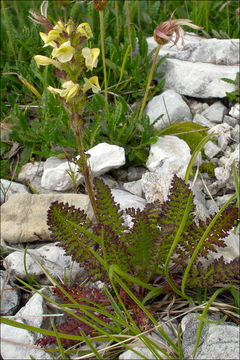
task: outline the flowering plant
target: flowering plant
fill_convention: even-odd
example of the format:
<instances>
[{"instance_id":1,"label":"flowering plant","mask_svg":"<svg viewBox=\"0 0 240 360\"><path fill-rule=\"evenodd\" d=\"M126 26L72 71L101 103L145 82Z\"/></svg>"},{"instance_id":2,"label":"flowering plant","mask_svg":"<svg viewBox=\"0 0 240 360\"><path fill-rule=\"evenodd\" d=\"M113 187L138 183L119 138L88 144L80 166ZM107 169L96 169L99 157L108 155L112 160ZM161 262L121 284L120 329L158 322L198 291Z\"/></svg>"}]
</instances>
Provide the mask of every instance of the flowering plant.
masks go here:
<instances>
[{"instance_id":1,"label":"flowering plant","mask_svg":"<svg viewBox=\"0 0 240 360\"><path fill-rule=\"evenodd\" d=\"M71 126L75 134L80 155L78 166L84 177L87 189L96 218L97 216L95 200L90 179L90 173L82 142L82 137L84 126L84 122L82 116L84 106L87 100L87 93L90 89L94 93L101 91L97 75L90 77L87 73L97 66L100 49L88 47L87 41L94 36L89 23L82 23L78 25L70 18L66 24L61 19L53 26L47 18L47 7L48 1L43 1L41 8L41 14L30 11L33 21L43 25L45 32L40 32L40 36L44 43L43 47L51 47L52 51L50 57L35 54L34 58L38 67L42 66L53 65L55 68L55 72L61 83L61 88L55 88L48 85L48 89L54 96L59 95L63 104L68 110L71 115Z\"/></svg>"}]
</instances>

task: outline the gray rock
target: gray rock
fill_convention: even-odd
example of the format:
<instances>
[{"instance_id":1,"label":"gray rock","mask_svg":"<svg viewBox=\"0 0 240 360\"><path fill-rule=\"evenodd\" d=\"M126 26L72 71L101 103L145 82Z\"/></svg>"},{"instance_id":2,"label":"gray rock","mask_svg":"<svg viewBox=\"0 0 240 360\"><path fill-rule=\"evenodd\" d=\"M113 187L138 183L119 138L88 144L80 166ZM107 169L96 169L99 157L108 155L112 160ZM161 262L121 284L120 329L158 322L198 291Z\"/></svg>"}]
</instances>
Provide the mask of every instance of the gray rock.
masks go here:
<instances>
[{"instance_id":1,"label":"gray rock","mask_svg":"<svg viewBox=\"0 0 240 360\"><path fill-rule=\"evenodd\" d=\"M18 193L30 193L30 190L24 185L16 182L8 181L10 180L1 179L0 182L0 187L1 185L0 192L0 198L1 204L7 201L10 197L11 196Z\"/></svg>"},{"instance_id":2,"label":"gray rock","mask_svg":"<svg viewBox=\"0 0 240 360\"><path fill-rule=\"evenodd\" d=\"M231 138L231 133L232 127L226 123L222 123L214 126L208 131L208 134L212 134L216 136L217 136L218 144L218 145L222 151L226 149L229 142L230 142Z\"/></svg>"},{"instance_id":3,"label":"gray rock","mask_svg":"<svg viewBox=\"0 0 240 360\"><path fill-rule=\"evenodd\" d=\"M238 121L237 119L231 116L227 115L225 115L223 119L223 122L229 124L232 128L233 126L233 128L237 125Z\"/></svg>"},{"instance_id":4,"label":"gray rock","mask_svg":"<svg viewBox=\"0 0 240 360\"><path fill-rule=\"evenodd\" d=\"M204 102L204 103L198 101L191 98L188 100L188 104L190 109L193 114L200 114L210 106L208 104Z\"/></svg>"},{"instance_id":5,"label":"gray rock","mask_svg":"<svg viewBox=\"0 0 240 360\"><path fill-rule=\"evenodd\" d=\"M202 332L198 348L194 359L217 359L222 360L229 359L239 359L239 327L231 324L226 323L222 325L210 324L204 323ZM195 316L195 314L188 314L182 319L181 324L183 332L182 341L182 347L185 358L193 359L193 353L199 321ZM211 320L217 320L212 316L208 318Z\"/></svg>"},{"instance_id":6,"label":"gray rock","mask_svg":"<svg viewBox=\"0 0 240 360\"><path fill-rule=\"evenodd\" d=\"M201 114L198 113L194 116L193 121L193 122L206 127L209 128L211 128L215 125L212 122L207 119Z\"/></svg>"},{"instance_id":7,"label":"gray rock","mask_svg":"<svg viewBox=\"0 0 240 360\"><path fill-rule=\"evenodd\" d=\"M20 359L30 359L30 355L35 359L52 359L52 357L46 352L39 348L39 349L33 347L37 338L36 333L31 332L27 330L6 325L7 324L1 324L1 354L4 360L13 359L19 360ZM16 319L16 321L23 324L27 324L33 326L42 327L45 318L42 315L47 313L42 296L36 293L32 297L28 302L16 315L22 317ZM8 342L4 341L8 339Z\"/></svg>"},{"instance_id":8,"label":"gray rock","mask_svg":"<svg viewBox=\"0 0 240 360\"><path fill-rule=\"evenodd\" d=\"M219 101L214 103L210 106L204 111L203 111L202 115L210 121L217 123L222 123L224 115L225 115L228 113L228 109Z\"/></svg>"},{"instance_id":9,"label":"gray rock","mask_svg":"<svg viewBox=\"0 0 240 360\"><path fill-rule=\"evenodd\" d=\"M182 140L175 136L167 135L165 136L161 136L157 142L151 145L148 159L146 163L147 168L152 172L155 171L167 174L175 174L181 177L184 177L187 167L191 157L190 149L186 142Z\"/></svg>"},{"instance_id":10,"label":"gray rock","mask_svg":"<svg viewBox=\"0 0 240 360\"><path fill-rule=\"evenodd\" d=\"M234 118L236 118L239 122L240 116L240 104L238 103L235 104L235 105L231 107L229 114L231 116Z\"/></svg>"},{"instance_id":11,"label":"gray rock","mask_svg":"<svg viewBox=\"0 0 240 360\"><path fill-rule=\"evenodd\" d=\"M138 196L134 195L129 192L122 190L116 189L112 189L111 191L115 201L117 203L120 205L120 210L124 210L128 208L131 208L143 210L145 206L146 202L146 200ZM125 223L126 226L131 227L132 223L131 216L126 214L127 213L123 213L123 216Z\"/></svg>"},{"instance_id":12,"label":"gray rock","mask_svg":"<svg viewBox=\"0 0 240 360\"><path fill-rule=\"evenodd\" d=\"M1 305L0 307L1 315L14 315L16 312L19 306L20 302L20 293L19 289L15 286L11 286L8 276L9 273L6 271L0 270L0 274L1 294Z\"/></svg>"},{"instance_id":13,"label":"gray rock","mask_svg":"<svg viewBox=\"0 0 240 360\"><path fill-rule=\"evenodd\" d=\"M161 47L160 54L163 56L167 54L170 59L176 59L181 60L186 62L197 63L195 62L209 63L219 65L239 65L239 43L238 39L220 39L212 38L208 39L204 37L202 37L190 32L184 32L184 44L182 45L180 40L177 44L177 46L173 46L172 42L167 43ZM155 41L152 37L147 39L148 45L148 51L150 52L157 46ZM174 34L173 38L174 40L175 36Z\"/></svg>"},{"instance_id":14,"label":"gray rock","mask_svg":"<svg viewBox=\"0 0 240 360\"><path fill-rule=\"evenodd\" d=\"M179 42L177 46L172 46L172 42L162 46L159 55L159 59L165 55L169 54L167 59L160 65L159 70L164 73L165 83L165 87L174 90L180 94L200 98L222 98L226 96L226 92L231 92L235 90L237 86L223 81L222 78L227 78L235 80L236 74L239 70L239 44L238 39L229 39L225 40L213 39L206 39L190 33L185 33L185 44L183 47ZM151 52L157 45L153 37L147 39L148 45L148 51Z\"/></svg>"},{"instance_id":15,"label":"gray rock","mask_svg":"<svg viewBox=\"0 0 240 360\"><path fill-rule=\"evenodd\" d=\"M238 144L234 152L230 153L229 157L225 156L221 158L219 163L223 165L223 166L218 167L214 170L217 181L217 184L220 186L224 184L228 190L234 190L235 188L233 180L233 170L234 162L236 167L237 171L239 171L239 144ZM211 185L214 187L215 183Z\"/></svg>"},{"instance_id":16,"label":"gray rock","mask_svg":"<svg viewBox=\"0 0 240 360\"><path fill-rule=\"evenodd\" d=\"M124 189L135 195L140 196L138 197L143 197L142 185L141 178L140 180L128 182L123 184L123 189Z\"/></svg>"},{"instance_id":17,"label":"gray rock","mask_svg":"<svg viewBox=\"0 0 240 360\"><path fill-rule=\"evenodd\" d=\"M9 200L1 206L1 231L3 240L9 243L20 243L38 241L50 241L50 233L47 224L47 212L52 202L57 201L67 203L81 209L85 210L89 218L93 219L93 214L89 199L87 195L77 194L16 194L11 196Z\"/></svg>"},{"instance_id":18,"label":"gray rock","mask_svg":"<svg viewBox=\"0 0 240 360\"><path fill-rule=\"evenodd\" d=\"M50 160L46 160L46 162L40 161L42 162L34 162L34 164L30 162L25 164L21 169L21 170L18 176L18 180L22 182L27 182L35 192L39 194L52 193L57 193L57 191L53 190L46 189L41 186L41 180L43 173L44 169L44 165L47 161L47 164L51 163L52 159L51 157ZM53 159L57 159L59 164L65 160L63 160L55 158Z\"/></svg>"},{"instance_id":19,"label":"gray rock","mask_svg":"<svg viewBox=\"0 0 240 360\"><path fill-rule=\"evenodd\" d=\"M132 208L132 207L136 209L138 208L142 210L144 209L146 203L145 199L142 198L138 196L132 194L127 191L122 190L118 189L112 189L111 191L115 201L120 205L120 209L123 210L124 210L128 208Z\"/></svg>"},{"instance_id":20,"label":"gray rock","mask_svg":"<svg viewBox=\"0 0 240 360\"><path fill-rule=\"evenodd\" d=\"M128 169L127 178L128 182L136 181L141 179L142 175L147 171L144 167L129 167Z\"/></svg>"},{"instance_id":21,"label":"gray rock","mask_svg":"<svg viewBox=\"0 0 240 360\"><path fill-rule=\"evenodd\" d=\"M85 275L85 272L83 268L81 268L79 264L73 261L71 256L67 256L64 249L60 247L55 244L49 244L33 249L27 249L26 264L27 271L30 277L35 274L35 278L42 284L49 283L41 266L39 266L38 262L48 271L53 278L63 280L65 275L67 280L71 280L73 282L78 282L82 280ZM14 251L5 258L3 263L4 267L9 269L11 275L17 276L22 279L26 279L26 274L24 266L24 251Z\"/></svg>"},{"instance_id":22,"label":"gray rock","mask_svg":"<svg viewBox=\"0 0 240 360\"><path fill-rule=\"evenodd\" d=\"M44 170L43 175L41 181L41 185L43 188L55 190L60 191L66 191L73 188L73 186L71 177L69 173L71 171L74 175L76 179L75 180L80 183L83 182L83 175L79 173L76 165L72 163L65 160L60 160L53 157L48 159L44 165ZM104 174L110 170L118 168L125 164L125 154L124 149L118 146L105 143L101 143L86 152L90 156L88 160L91 171L93 176L98 176Z\"/></svg>"},{"instance_id":23,"label":"gray rock","mask_svg":"<svg viewBox=\"0 0 240 360\"><path fill-rule=\"evenodd\" d=\"M234 128L233 128L231 133L232 139L238 143L239 143L240 137L240 125L238 124L236 124Z\"/></svg>"},{"instance_id":24,"label":"gray rock","mask_svg":"<svg viewBox=\"0 0 240 360\"><path fill-rule=\"evenodd\" d=\"M231 92L237 89L234 85L223 81L222 78L228 78L234 80L237 72L239 70L239 66L216 65L208 63L195 62L197 63L168 58L159 66L159 70L164 73L165 83L165 88L172 89L178 93L183 95L206 99L211 98L222 98L226 96L226 92Z\"/></svg>"},{"instance_id":25,"label":"gray rock","mask_svg":"<svg viewBox=\"0 0 240 360\"><path fill-rule=\"evenodd\" d=\"M173 175L171 174L165 174L154 172L148 172L143 175L141 180L143 192L145 196L147 202L152 202L157 200L161 202L162 203L167 200L172 179Z\"/></svg>"},{"instance_id":26,"label":"gray rock","mask_svg":"<svg viewBox=\"0 0 240 360\"><path fill-rule=\"evenodd\" d=\"M216 144L211 141L208 141L204 146L204 152L208 159L211 159L221 151L221 148L216 145Z\"/></svg>"},{"instance_id":27,"label":"gray rock","mask_svg":"<svg viewBox=\"0 0 240 360\"><path fill-rule=\"evenodd\" d=\"M157 121L154 128L161 129L165 127L170 124L180 121L192 121L192 116L190 110L188 106L181 96L173 90L166 90L160 95L154 97L148 104L146 108L146 114L149 116L151 124L157 118L161 115L163 115L163 117Z\"/></svg>"}]
</instances>

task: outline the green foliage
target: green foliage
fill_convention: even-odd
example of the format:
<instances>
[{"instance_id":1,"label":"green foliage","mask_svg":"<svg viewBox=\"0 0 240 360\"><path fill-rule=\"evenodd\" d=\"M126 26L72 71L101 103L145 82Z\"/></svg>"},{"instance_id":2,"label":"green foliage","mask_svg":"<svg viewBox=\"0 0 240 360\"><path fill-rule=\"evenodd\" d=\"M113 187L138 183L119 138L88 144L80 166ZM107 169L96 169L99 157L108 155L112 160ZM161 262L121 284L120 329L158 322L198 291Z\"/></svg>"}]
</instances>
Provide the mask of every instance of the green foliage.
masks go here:
<instances>
[{"instance_id":1,"label":"green foliage","mask_svg":"<svg viewBox=\"0 0 240 360\"><path fill-rule=\"evenodd\" d=\"M239 102L240 100L240 72L237 72L236 75L236 79L234 80L226 78L224 78L220 79L228 83L235 85L237 87L236 90L235 90L231 92L226 92L226 94L231 101L234 101Z\"/></svg>"},{"instance_id":2,"label":"green foliage","mask_svg":"<svg viewBox=\"0 0 240 360\"><path fill-rule=\"evenodd\" d=\"M204 172L208 174L211 178L214 178L215 176L214 170L215 168L214 164L210 161L207 161L203 163L199 168L200 172L204 173Z\"/></svg>"},{"instance_id":3,"label":"green foliage","mask_svg":"<svg viewBox=\"0 0 240 360\"><path fill-rule=\"evenodd\" d=\"M116 265L126 273L145 283L152 283L156 273L164 280L164 266L170 249L178 231L191 192L188 186L178 177L174 176L170 193L168 200L162 204L158 202L147 204L144 210L127 209L126 213L132 217L132 227L126 227L119 206L114 201L109 188L98 178L94 179L96 198L100 219L97 224L90 222L84 217L83 212L72 207L56 202L52 204L48 212L48 223L53 241L59 241L59 245L63 247L68 255L85 266L92 278L109 281L109 269L112 265ZM178 266L185 268L203 234L211 221L209 218L206 222L198 220L198 225L194 219L195 205L191 199L189 214L183 230L174 251L172 259L173 265L169 270L172 279L178 287L179 277L171 271ZM237 275L236 261L227 264L221 258L211 263L211 268L205 269L200 262L195 261L189 273L187 285L191 287L200 286L202 280L203 286L213 286L218 279L227 284ZM210 252L216 252L217 247L226 247L224 239L233 227L238 215L237 207L232 207L225 210L215 223L205 240L196 258L203 257L208 258ZM95 246L98 256L90 248Z\"/></svg>"},{"instance_id":4,"label":"green foliage","mask_svg":"<svg viewBox=\"0 0 240 360\"><path fill-rule=\"evenodd\" d=\"M23 148L20 155L20 161L18 165L18 171L24 163L28 162L31 157L35 158L36 160L45 159L52 155L57 155L63 153L62 149L67 148L75 152L76 146L75 139L68 124L68 114L59 100L54 98L47 89L43 92L40 107L28 106L21 108L18 104L14 104L10 115L9 116L9 124L12 124L9 136L10 141L6 141L3 139L1 143L5 148L5 154L8 149L5 144L14 143L22 144ZM58 152L54 149L58 147Z\"/></svg>"},{"instance_id":5,"label":"green foliage","mask_svg":"<svg viewBox=\"0 0 240 360\"><path fill-rule=\"evenodd\" d=\"M207 132L204 127L196 123L181 121L183 122L178 122L171 124L167 126L163 129L159 130L158 135L175 135L186 142L189 146L191 150L191 152L193 152L197 146L203 139L207 134Z\"/></svg>"}]
</instances>

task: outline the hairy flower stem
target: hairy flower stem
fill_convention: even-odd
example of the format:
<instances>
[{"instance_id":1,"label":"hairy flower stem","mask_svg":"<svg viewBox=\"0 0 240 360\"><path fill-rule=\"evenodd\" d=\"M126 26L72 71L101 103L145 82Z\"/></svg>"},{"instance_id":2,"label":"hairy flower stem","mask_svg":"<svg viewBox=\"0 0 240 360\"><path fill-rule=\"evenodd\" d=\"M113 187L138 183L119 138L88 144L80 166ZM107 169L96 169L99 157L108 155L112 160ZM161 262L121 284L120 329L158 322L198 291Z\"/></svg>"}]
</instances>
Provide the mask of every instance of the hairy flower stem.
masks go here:
<instances>
[{"instance_id":1,"label":"hairy flower stem","mask_svg":"<svg viewBox=\"0 0 240 360\"><path fill-rule=\"evenodd\" d=\"M100 10L99 12L100 24L101 42L102 57L103 67L104 77L105 95L105 109L107 112L108 108L108 104L107 87L107 80L106 65L105 61L104 44L104 36L103 19L103 10Z\"/></svg>"},{"instance_id":2,"label":"hairy flower stem","mask_svg":"<svg viewBox=\"0 0 240 360\"><path fill-rule=\"evenodd\" d=\"M82 129L81 122L79 125L79 120L77 117L77 115L73 114L73 123L74 131L76 138L79 152L80 156L80 169L84 177L85 183L90 201L97 221L99 220L95 198L90 177L90 172L89 167L87 161L87 157L84 151L84 149L82 141Z\"/></svg>"},{"instance_id":3,"label":"hairy flower stem","mask_svg":"<svg viewBox=\"0 0 240 360\"><path fill-rule=\"evenodd\" d=\"M128 6L128 0L125 0L126 8L126 14L128 29L129 44L130 46L130 52L131 64L133 60L132 47L131 34L130 25L129 9Z\"/></svg>"},{"instance_id":4,"label":"hairy flower stem","mask_svg":"<svg viewBox=\"0 0 240 360\"><path fill-rule=\"evenodd\" d=\"M156 50L154 58L150 72L148 79L148 80L144 97L142 103L141 109L138 117L139 119L140 120L142 116L143 112L146 102L150 86L151 81L153 76L153 74L157 59L161 46L160 44L159 44Z\"/></svg>"}]
</instances>

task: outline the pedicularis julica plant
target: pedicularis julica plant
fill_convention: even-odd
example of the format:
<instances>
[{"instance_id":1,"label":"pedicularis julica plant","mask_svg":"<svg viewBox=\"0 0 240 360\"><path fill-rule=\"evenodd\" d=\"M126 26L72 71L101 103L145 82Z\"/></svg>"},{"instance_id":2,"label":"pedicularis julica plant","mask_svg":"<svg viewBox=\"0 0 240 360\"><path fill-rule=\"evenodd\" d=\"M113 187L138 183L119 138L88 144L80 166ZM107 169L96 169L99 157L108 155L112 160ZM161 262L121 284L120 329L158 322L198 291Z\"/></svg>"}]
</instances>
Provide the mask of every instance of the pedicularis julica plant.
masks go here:
<instances>
[{"instance_id":1,"label":"pedicularis julica plant","mask_svg":"<svg viewBox=\"0 0 240 360\"><path fill-rule=\"evenodd\" d=\"M76 24L71 18L66 24L61 19L53 26L47 18L47 8L48 2L44 1L41 6L41 15L31 11L32 20L43 25L45 32L40 32L41 39L43 40L43 47L52 47L51 57L47 57L42 55L35 55L34 58L38 67L41 66L53 65L55 68L55 72L61 83L61 88L55 88L48 85L48 89L54 96L59 95L64 105L68 109L70 116L71 126L76 137L80 158L77 162L78 166L84 177L87 189L96 218L97 216L95 200L91 184L89 168L83 146L82 139L84 127L84 120L82 116L83 111L87 98L87 92L99 93L100 87L97 75L89 76L89 72L92 72L97 65L100 52L100 48L92 48L88 47L88 40L94 37L90 25L87 23Z\"/></svg>"}]
</instances>

